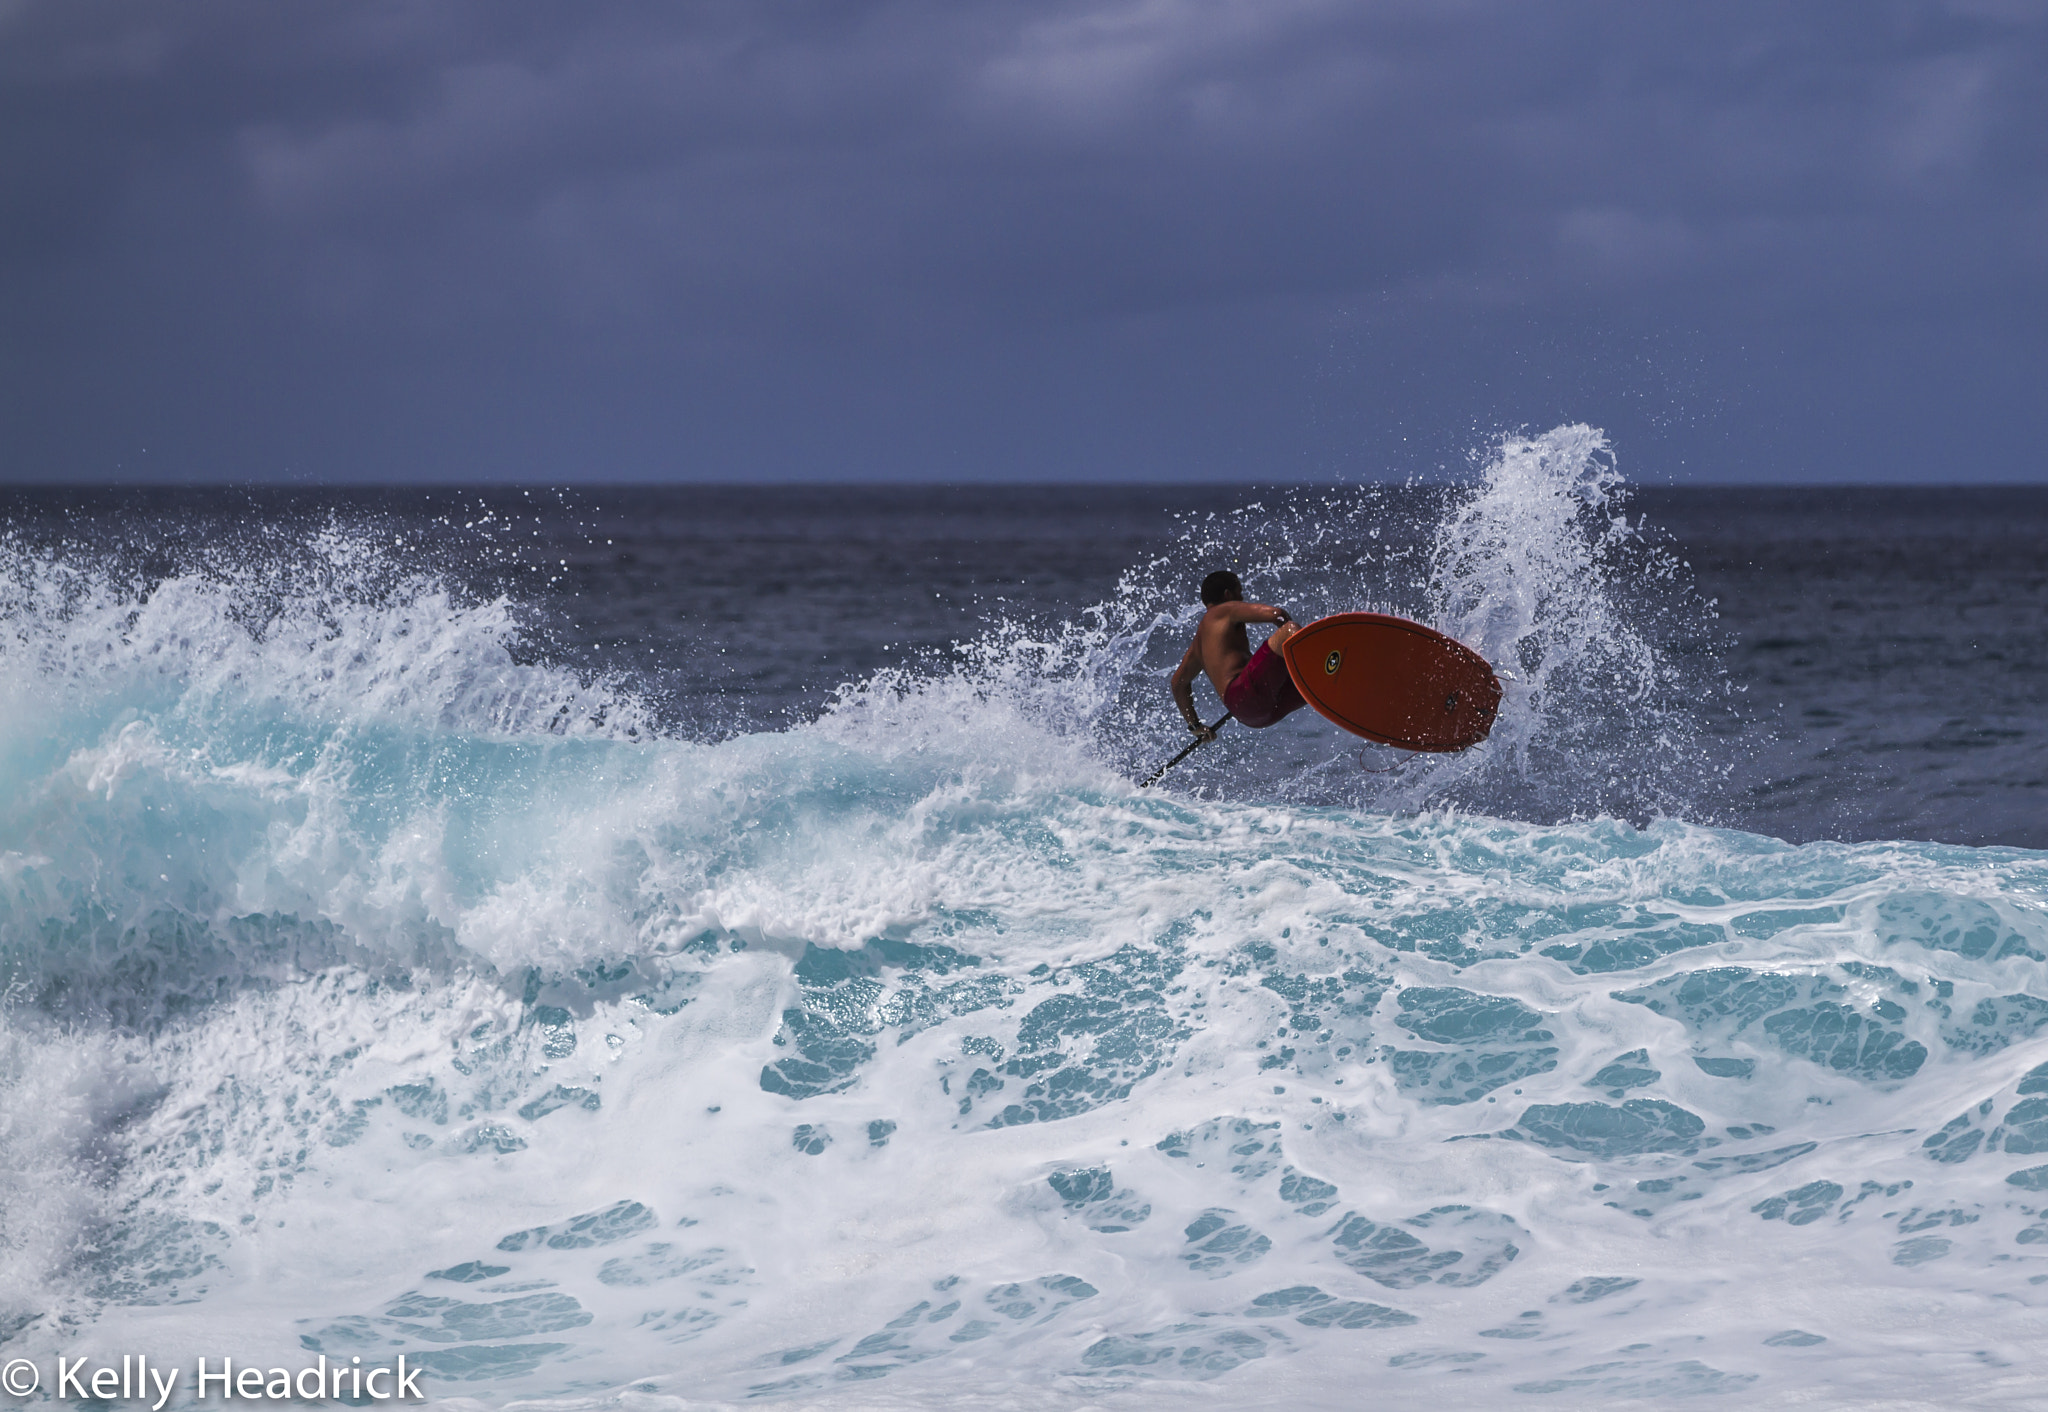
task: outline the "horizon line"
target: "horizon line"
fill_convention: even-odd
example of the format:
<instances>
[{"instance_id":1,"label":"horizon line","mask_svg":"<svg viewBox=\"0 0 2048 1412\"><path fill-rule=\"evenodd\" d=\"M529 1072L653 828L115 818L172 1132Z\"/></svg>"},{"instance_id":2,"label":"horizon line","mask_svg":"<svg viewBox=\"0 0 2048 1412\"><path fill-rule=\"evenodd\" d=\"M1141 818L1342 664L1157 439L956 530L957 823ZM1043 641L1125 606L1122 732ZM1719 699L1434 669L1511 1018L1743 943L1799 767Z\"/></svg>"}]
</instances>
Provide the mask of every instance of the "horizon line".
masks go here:
<instances>
[{"instance_id":1,"label":"horizon line","mask_svg":"<svg viewBox=\"0 0 2048 1412\"><path fill-rule=\"evenodd\" d=\"M1021 479L979 480L906 479L902 480L621 480L597 481L487 480L468 481L201 479L54 481L0 481L0 493L216 490L295 492L363 491L462 492L496 491L601 492L663 490L945 490L1240 490L1249 489L1440 488L1471 484L1482 478L1477 473L1390 479L1240 480L1027 480ZM1622 478L1627 490L2048 490L2048 479L1906 481L1902 480L1638 480Z\"/></svg>"}]
</instances>

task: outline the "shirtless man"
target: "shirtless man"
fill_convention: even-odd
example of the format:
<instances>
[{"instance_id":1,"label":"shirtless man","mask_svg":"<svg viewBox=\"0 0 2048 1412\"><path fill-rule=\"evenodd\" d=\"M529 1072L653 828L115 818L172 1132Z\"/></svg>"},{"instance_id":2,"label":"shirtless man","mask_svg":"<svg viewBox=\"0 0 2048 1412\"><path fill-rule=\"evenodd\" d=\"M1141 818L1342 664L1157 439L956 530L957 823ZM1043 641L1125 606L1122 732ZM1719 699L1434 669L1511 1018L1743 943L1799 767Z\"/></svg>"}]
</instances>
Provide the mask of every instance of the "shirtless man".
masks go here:
<instances>
[{"instance_id":1,"label":"shirtless man","mask_svg":"<svg viewBox=\"0 0 2048 1412\"><path fill-rule=\"evenodd\" d=\"M1171 681L1173 697L1191 731L1204 741L1214 738L1216 732L1202 722L1194 706L1193 683L1205 671L1228 711L1246 727L1268 727L1306 703L1295 687L1279 650L1298 627L1283 609L1244 601L1242 584L1235 574L1221 569L1208 575L1201 585L1201 597L1207 607L1192 642ZM1250 647L1245 625L1268 622L1279 625L1254 654Z\"/></svg>"}]
</instances>

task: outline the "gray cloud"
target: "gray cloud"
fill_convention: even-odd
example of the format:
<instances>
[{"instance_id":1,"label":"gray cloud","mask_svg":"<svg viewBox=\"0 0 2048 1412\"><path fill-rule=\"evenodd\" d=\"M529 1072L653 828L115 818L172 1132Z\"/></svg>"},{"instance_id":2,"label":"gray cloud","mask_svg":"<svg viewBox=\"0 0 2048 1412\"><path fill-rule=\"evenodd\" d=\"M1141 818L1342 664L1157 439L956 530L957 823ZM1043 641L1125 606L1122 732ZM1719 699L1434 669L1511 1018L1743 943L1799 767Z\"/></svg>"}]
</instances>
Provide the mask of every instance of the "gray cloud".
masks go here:
<instances>
[{"instance_id":1,"label":"gray cloud","mask_svg":"<svg viewBox=\"0 0 2048 1412\"><path fill-rule=\"evenodd\" d=\"M8 478L299 474L398 478L686 476L1311 476L1410 471L1500 426L1570 416L1610 424L1654 473L1863 479L1957 473L1928 459L1952 453L1972 476L2037 477L2048 334L2048 5L2019 3L1632 6L1127 0L1038 4L275 3L193 0L173 6L18 0L0 8L0 367Z\"/></svg>"}]
</instances>

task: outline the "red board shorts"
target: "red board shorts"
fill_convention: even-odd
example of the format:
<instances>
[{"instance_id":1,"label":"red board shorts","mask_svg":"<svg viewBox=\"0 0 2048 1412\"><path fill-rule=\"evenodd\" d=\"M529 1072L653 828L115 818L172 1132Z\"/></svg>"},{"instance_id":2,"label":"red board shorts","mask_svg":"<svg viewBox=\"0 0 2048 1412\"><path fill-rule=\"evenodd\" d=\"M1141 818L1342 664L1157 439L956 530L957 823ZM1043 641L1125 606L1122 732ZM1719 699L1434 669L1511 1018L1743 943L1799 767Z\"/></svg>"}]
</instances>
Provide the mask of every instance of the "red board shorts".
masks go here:
<instances>
[{"instance_id":1,"label":"red board shorts","mask_svg":"<svg viewBox=\"0 0 2048 1412\"><path fill-rule=\"evenodd\" d=\"M1253 728L1269 726L1307 704L1296 688L1283 658L1266 643L1262 645L1223 692L1224 704L1241 724Z\"/></svg>"}]
</instances>

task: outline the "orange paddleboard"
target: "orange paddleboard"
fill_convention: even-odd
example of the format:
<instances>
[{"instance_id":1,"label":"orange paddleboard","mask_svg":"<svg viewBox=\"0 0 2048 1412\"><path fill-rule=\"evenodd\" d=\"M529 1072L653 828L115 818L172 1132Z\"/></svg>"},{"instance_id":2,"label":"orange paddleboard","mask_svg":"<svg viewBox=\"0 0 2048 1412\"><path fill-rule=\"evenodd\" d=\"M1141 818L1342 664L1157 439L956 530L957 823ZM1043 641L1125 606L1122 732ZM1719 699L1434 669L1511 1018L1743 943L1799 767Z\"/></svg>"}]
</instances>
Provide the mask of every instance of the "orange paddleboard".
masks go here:
<instances>
[{"instance_id":1,"label":"orange paddleboard","mask_svg":"<svg viewBox=\"0 0 2048 1412\"><path fill-rule=\"evenodd\" d=\"M1484 659L1463 644L1425 625L1383 613L1349 612L1321 618L1300 628L1281 651L1296 687L1314 710L1345 730L1374 741L1414 751L1446 752L1464 749L1488 737L1502 694L1500 683Z\"/></svg>"}]
</instances>

